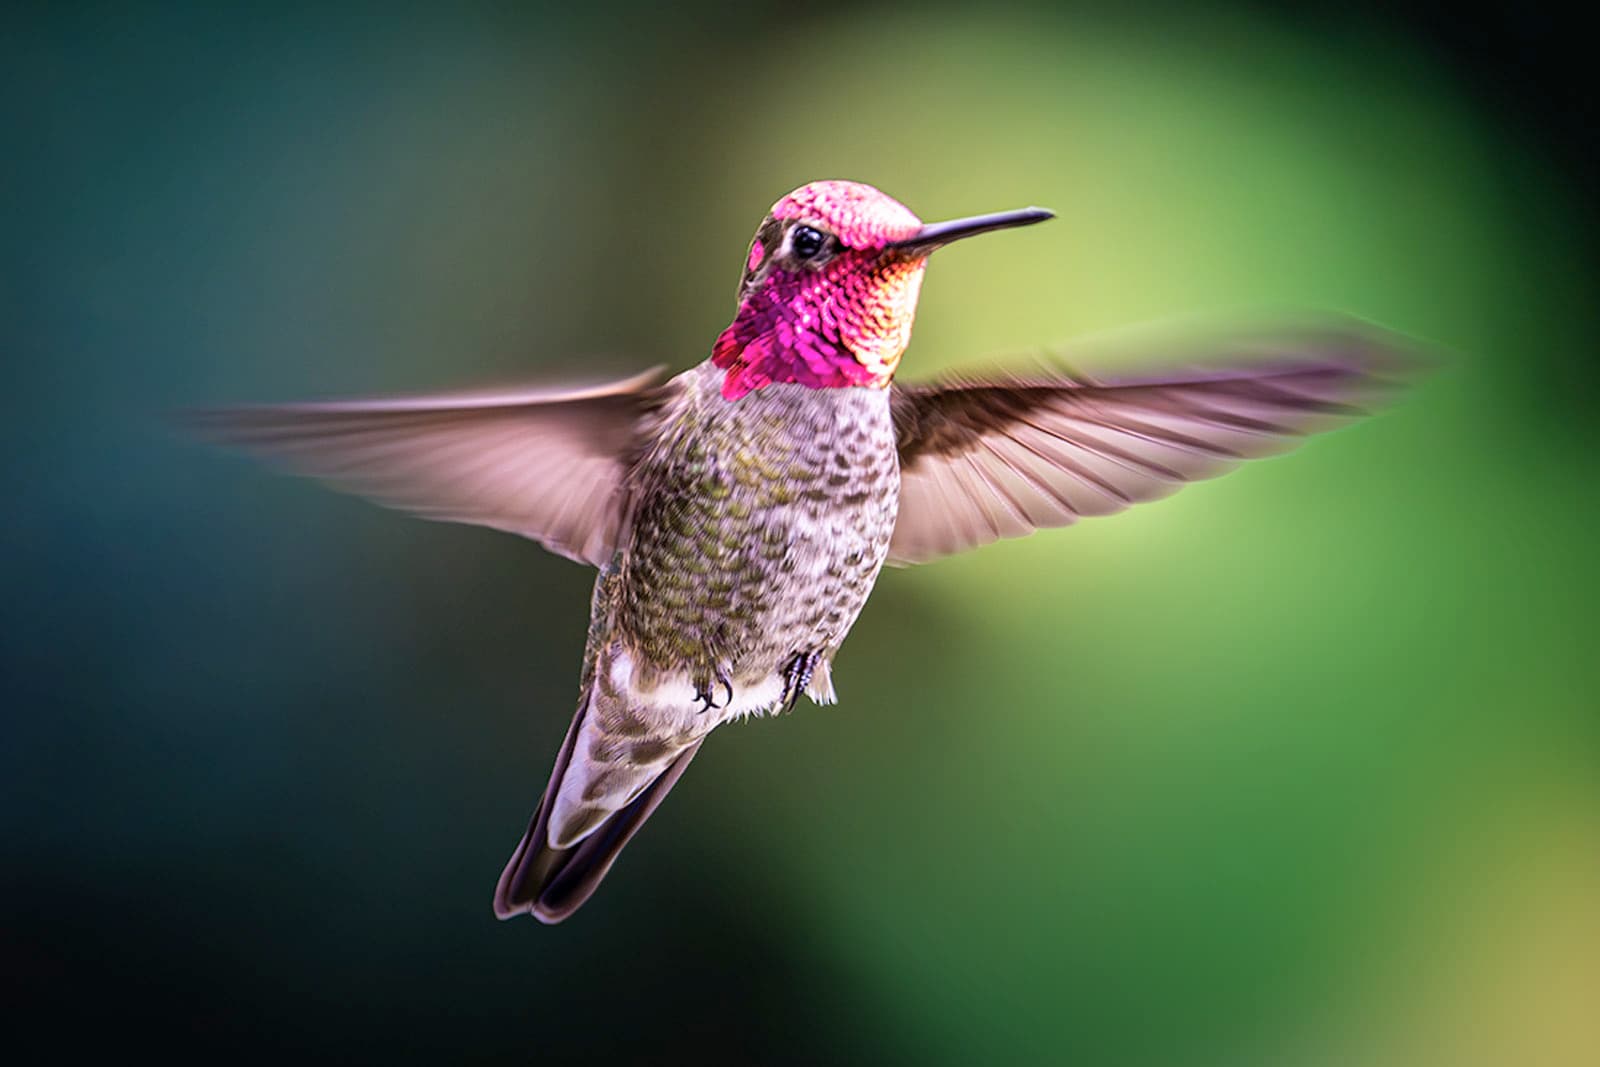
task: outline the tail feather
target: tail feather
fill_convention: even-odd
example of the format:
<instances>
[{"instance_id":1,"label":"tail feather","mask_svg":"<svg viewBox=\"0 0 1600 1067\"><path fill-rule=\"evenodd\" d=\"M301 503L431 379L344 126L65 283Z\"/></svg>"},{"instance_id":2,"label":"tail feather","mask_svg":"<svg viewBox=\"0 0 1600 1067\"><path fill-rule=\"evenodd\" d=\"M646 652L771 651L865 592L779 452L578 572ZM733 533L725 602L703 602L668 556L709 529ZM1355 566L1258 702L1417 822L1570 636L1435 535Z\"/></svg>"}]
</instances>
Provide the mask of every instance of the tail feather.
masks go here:
<instances>
[{"instance_id":1,"label":"tail feather","mask_svg":"<svg viewBox=\"0 0 1600 1067\"><path fill-rule=\"evenodd\" d=\"M547 786L525 834L500 877L494 899L495 915L502 920L526 913L549 925L565 920L593 894L623 848L670 791L700 747L703 737L680 747L653 777L646 767L597 763L592 755L596 740L610 740L591 714L592 702L585 698L567 734ZM620 781L642 780L640 788L614 798L617 806L575 835L566 812L553 834L551 823L562 794L585 793L585 785L609 778ZM555 839L566 839L562 847L552 847Z\"/></svg>"}]
</instances>

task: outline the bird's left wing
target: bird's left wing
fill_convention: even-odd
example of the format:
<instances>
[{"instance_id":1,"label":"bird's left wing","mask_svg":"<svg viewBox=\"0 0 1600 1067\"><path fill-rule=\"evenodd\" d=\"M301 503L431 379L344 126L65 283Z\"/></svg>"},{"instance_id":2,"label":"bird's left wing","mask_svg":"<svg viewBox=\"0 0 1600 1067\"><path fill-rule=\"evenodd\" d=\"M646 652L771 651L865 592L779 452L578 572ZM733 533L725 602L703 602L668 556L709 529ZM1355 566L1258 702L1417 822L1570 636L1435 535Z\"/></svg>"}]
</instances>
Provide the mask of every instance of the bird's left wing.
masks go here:
<instances>
[{"instance_id":1,"label":"bird's left wing","mask_svg":"<svg viewBox=\"0 0 1600 1067\"><path fill-rule=\"evenodd\" d=\"M986 543L1109 513L1168 494L1186 482L1220 474L1239 461L1289 449L1306 435L1347 421L1390 392L1414 361L1400 355L1403 348L1375 331L1351 329L1253 338L1208 349L1189 370L1144 378L1100 382L1058 370L989 381L956 381L930 386L895 387L892 399L902 476L899 513L887 560L892 564L919 563Z\"/></svg>"},{"instance_id":2,"label":"bird's left wing","mask_svg":"<svg viewBox=\"0 0 1600 1067\"><path fill-rule=\"evenodd\" d=\"M595 386L422 397L336 401L191 412L184 420L204 437L251 451L290 471L425 518L482 525L525 536L568 558L599 566L611 560L625 509L623 479L639 448L641 428L666 396L660 367L631 378Z\"/></svg>"}]
</instances>

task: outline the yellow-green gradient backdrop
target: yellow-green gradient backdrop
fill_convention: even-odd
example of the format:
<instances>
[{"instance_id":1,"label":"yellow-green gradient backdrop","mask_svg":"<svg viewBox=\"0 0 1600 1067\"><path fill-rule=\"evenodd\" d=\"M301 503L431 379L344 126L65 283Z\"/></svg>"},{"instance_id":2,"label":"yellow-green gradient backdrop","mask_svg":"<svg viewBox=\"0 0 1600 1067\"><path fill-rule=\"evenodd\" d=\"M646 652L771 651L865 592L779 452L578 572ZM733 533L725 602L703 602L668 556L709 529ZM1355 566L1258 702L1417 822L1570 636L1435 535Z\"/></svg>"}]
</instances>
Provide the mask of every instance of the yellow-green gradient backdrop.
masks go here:
<instances>
[{"instance_id":1,"label":"yellow-green gradient backdrop","mask_svg":"<svg viewBox=\"0 0 1600 1067\"><path fill-rule=\"evenodd\" d=\"M1596 728L1593 204L1546 134L1486 100L1426 39L1383 17L1215 3L1189 7L824 7L541 10L511 6L242 9L156 5L36 10L0 42L11 156L0 308L6 371L4 875L8 977L55 1048L227 1048L234 1057L421 1061L1213 1065L1574 1065L1600 1063L1600 746ZM591 905L562 928L491 921L490 889L545 779L575 694L590 576L513 538L390 515L179 440L162 414L188 404L411 389L701 359L728 315L748 233L774 198L819 176L873 182L930 219L1041 203L1060 219L943 252L929 271L906 378L1175 314L1340 309L1431 340L1456 355L1387 415L1132 512L885 577L835 668L842 705L719 732Z\"/></svg>"}]
</instances>

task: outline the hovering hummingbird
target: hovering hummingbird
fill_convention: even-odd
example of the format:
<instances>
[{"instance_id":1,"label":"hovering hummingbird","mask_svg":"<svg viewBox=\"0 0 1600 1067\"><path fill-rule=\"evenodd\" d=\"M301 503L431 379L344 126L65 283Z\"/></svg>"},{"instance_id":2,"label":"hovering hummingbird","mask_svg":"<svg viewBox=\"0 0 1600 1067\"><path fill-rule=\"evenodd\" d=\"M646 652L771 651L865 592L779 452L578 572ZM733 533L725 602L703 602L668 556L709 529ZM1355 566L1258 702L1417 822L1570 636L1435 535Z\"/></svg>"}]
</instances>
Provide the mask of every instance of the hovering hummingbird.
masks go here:
<instances>
[{"instance_id":1,"label":"hovering hummingbird","mask_svg":"<svg viewBox=\"0 0 1600 1067\"><path fill-rule=\"evenodd\" d=\"M735 315L703 363L666 381L658 369L597 387L229 409L197 415L201 430L340 488L428 518L477 524L520 534L563 556L598 567L576 713L526 833L499 879L493 906L500 919L528 913L549 924L565 920L590 897L623 848L671 790L713 728L735 719L792 709L802 693L819 705L835 702L832 664L885 563L905 565L1128 507L1360 413L1351 403L1381 397L1397 364L1377 332L1350 327L1223 344L1198 368L1130 380L1096 380L1058 369L910 386L895 384L929 255L956 240L1053 218L1037 207L925 225L905 206L867 184L819 180L782 197L759 226L746 254Z\"/></svg>"}]
</instances>

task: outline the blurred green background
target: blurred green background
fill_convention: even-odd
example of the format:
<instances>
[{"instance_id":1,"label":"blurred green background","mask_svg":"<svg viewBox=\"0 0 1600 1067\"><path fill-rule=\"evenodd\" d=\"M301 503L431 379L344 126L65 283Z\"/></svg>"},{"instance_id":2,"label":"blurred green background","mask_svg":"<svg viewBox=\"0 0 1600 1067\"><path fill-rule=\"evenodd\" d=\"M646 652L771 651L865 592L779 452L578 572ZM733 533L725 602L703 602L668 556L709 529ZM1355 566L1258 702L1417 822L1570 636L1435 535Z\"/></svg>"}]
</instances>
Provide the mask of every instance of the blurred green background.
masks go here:
<instances>
[{"instance_id":1,"label":"blurred green background","mask_svg":"<svg viewBox=\"0 0 1600 1067\"><path fill-rule=\"evenodd\" d=\"M0 46L7 139L0 325L5 364L3 952L14 1043L104 1053L139 1047L365 1061L1515 1065L1600 1063L1600 741L1596 715L1595 207L1562 110L1504 92L1491 26L1479 52L1379 10L1218 3L898 9L863 5L547 9L500 4L244 8L147 4L14 9ZM773 199L819 176L870 181L930 219L1039 203L1060 221L945 252L930 269L906 378L1170 314L1302 307L1347 310L1440 343L1460 354L1390 414L1133 512L884 577L834 672L844 703L719 732L591 905L561 928L492 920L489 893L545 779L574 701L590 574L502 534L410 521L177 439L162 414L183 405L423 388L701 358L728 317L747 236Z\"/></svg>"}]
</instances>

